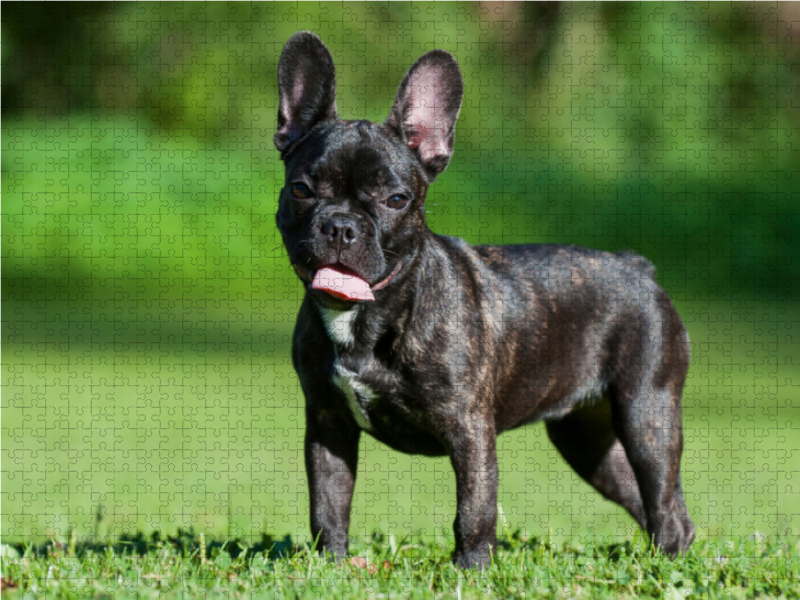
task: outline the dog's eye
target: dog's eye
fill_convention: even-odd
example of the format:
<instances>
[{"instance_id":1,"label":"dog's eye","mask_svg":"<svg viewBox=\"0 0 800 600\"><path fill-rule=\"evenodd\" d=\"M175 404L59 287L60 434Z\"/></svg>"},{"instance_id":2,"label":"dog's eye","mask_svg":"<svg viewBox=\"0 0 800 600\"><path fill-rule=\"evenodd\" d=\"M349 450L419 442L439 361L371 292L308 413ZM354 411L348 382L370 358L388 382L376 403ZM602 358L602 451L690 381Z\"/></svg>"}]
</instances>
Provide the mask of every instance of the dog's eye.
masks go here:
<instances>
[{"instance_id":1,"label":"dog's eye","mask_svg":"<svg viewBox=\"0 0 800 600\"><path fill-rule=\"evenodd\" d=\"M386 201L386 206L391 209L395 210L399 210L403 208L408 204L409 200L406 196L400 194L396 194L389 197Z\"/></svg>"},{"instance_id":2,"label":"dog's eye","mask_svg":"<svg viewBox=\"0 0 800 600\"><path fill-rule=\"evenodd\" d=\"M300 183L296 183L291 185L291 192L294 198L301 199L307 199L311 197L311 192L309 188L304 184Z\"/></svg>"}]
</instances>

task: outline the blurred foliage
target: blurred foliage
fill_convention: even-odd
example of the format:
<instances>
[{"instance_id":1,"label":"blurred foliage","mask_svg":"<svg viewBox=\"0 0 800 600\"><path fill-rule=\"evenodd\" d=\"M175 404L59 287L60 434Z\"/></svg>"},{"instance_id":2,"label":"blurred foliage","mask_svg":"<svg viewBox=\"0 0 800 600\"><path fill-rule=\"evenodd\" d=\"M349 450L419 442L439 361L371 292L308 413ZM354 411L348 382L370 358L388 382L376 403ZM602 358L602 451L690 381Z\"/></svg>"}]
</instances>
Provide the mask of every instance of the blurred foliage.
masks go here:
<instances>
[{"instance_id":1,"label":"blurred foliage","mask_svg":"<svg viewBox=\"0 0 800 600\"><path fill-rule=\"evenodd\" d=\"M457 56L465 77L466 93L451 166L429 193L428 218L434 231L462 236L474 243L556 242L641 252L655 263L668 291L722 296L734 292L789 298L800 288L800 5L792 3L643 4L436 3L292 4L237 3L4 3L2 28L3 266L5 297L83 299L297 299L299 289L287 267L272 218L283 169L272 146L277 102L276 64L285 40L298 29L312 29L328 43L338 68L339 107L342 117L383 120L405 69L424 51L443 47Z\"/></svg>"}]
</instances>

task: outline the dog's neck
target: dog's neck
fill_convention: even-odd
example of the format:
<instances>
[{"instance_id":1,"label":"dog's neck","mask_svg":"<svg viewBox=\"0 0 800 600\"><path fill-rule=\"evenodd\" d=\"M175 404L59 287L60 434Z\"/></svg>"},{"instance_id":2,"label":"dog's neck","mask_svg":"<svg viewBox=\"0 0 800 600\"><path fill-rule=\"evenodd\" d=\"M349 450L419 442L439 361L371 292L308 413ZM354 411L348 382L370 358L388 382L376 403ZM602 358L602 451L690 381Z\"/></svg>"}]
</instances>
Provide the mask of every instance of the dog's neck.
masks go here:
<instances>
[{"instance_id":1,"label":"dog's neck","mask_svg":"<svg viewBox=\"0 0 800 600\"><path fill-rule=\"evenodd\" d=\"M312 298L311 302L320 316L328 336L335 348L338 356L349 356L355 359L363 359L374 356L380 347L390 346L392 336L407 330L408 320L428 315L432 305L451 304L445 298L432 296L436 287L433 282L454 270L451 258L438 238L428 230L428 234L416 253L407 258L392 282L376 297L376 301L354 303L350 306L338 303L327 305Z\"/></svg>"},{"instance_id":2,"label":"dog's neck","mask_svg":"<svg viewBox=\"0 0 800 600\"><path fill-rule=\"evenodd\" d=\"M357 302L348 307L345 303L325 304L311 297L311 302L320 316L329 338L340 355L349 353L362 354L371 350L401 321L411 317L415 312L415 305L420 301L420 290L430 289L430 280L436 276L435 269L433 264L439 260L438 253L431 252L435 243L435 237L431 233L416 252L409 256L404 257L402 266L387 286L377 294L375 302Z\"/></svg>"}]
</instances>

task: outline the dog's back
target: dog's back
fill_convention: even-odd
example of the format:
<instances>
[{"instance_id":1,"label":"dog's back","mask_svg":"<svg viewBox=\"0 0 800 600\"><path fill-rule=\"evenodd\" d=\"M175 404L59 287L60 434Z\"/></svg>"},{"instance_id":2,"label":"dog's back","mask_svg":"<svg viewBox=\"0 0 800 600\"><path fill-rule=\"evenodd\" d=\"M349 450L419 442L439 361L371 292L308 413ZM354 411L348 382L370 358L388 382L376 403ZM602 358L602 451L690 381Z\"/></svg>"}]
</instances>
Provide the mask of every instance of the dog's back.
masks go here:
<instances>
[{"instance_id":1,"label":"dog's back","mask_svg":"<svg viewBox=\"0 0 800 600\"><path fill-rule=\"evenodd\" d=\"M469 247L461 241L456 244L482 280L484 319L493 321L491 328L498 334L492 350L507 356L501 363L516 367L502 370L497 381L500 405L514 406L515 410L507 414L499 411L499 429L507 429L532 420L554 418L568 413L577 404L630 384L627 380L640 368L652 371L652 381L660 387L669 387L671 393L680 394L689 364L689 349L686 331L669 297L655 281L655 267L643 257L626 252L618 254L573 246L549 244ZM502 373L527 371L525 376L513 376L514 386L504 387Z\"/></svg>"}]
</instances>

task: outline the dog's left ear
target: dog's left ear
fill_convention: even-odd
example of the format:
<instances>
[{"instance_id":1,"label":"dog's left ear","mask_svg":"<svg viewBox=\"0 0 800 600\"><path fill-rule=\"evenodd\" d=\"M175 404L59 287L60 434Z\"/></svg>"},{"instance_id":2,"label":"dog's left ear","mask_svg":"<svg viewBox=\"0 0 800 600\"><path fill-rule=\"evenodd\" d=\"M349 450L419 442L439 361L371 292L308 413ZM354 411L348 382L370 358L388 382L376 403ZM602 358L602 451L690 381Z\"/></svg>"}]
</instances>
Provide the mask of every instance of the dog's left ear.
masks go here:
<instances>
[{"instance_id":1,"label":"dog's left ear","mask_svg":"<svg viewBox=\"0 0 800 600\"><path fill-rule=\"evenodd\" d=\"M451 54L442 50L434 50L420 57L406 74L398 90L396 98L386 123L412 150L423 165L431 181L446 168L453 151L455 124L460 110L463 93L462 76L457 62Z\"/></svg>"},{"instance_id":2,"label":"dog's left ear","mask_svg":"<svg viewBox=\"0 0 800 600\"><path fill-rule=\"evenodd\" d=\"M278 129L274 137L275 146L282 153L293 143L302 137L318 122L337 118L336 99L335 67L330 52L319 37L308 31L302 31L293 35L284 46L278 65L279 102L278 121Z\"/></svg>"}]
</instances>

